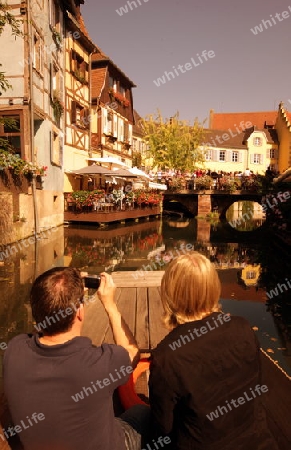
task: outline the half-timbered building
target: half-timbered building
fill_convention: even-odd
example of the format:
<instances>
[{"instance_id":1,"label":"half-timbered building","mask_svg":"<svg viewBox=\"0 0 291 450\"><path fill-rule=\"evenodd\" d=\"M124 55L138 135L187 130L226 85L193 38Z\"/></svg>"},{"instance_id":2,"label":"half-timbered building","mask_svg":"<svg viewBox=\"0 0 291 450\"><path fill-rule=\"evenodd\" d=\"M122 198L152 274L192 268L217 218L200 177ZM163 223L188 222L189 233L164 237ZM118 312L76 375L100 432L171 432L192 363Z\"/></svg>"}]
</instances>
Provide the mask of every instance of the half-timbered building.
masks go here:
<instances>
[{"instance_id":1,"label":"half-timbered building","mask_svg":"<svg viewBox=\"0 0 291 450\"><path fill-rule=\"evenodd\" d=\"M64 55L63 51L64 45L63 3L58 0L31 0L21 1L9 0L10 11L19 21L23 36L17 37L11 36L11 28L7 25L1 37L1 64L11 88L4 92L0 99L0 116L12 118L16 121L16 127L10 129L2 125L0 131L0 137L6 139L14 147L14 151L21 157L31 163L40 167L47 167L47 176L43 177L43 183L38 185L39 189L31 189L19 195L19 201L12 203L12 217L24 217L25 221L19 233L18 238L28 235L35 231L63 223L63 182L62 161L64 121L64 74L63 65Z\"/></svg>"},{"instance_id":2,"label":"half-timbered building","mask_svg":"<svg viewBox=\"0 0 291 450\"><path fill-rule=\"evenodd\" d=\"M96 48L89 36L86 30L80 11L80 2L76 1L73 13L66 10L65 22L66 26L65 70L65 87L66 91L65 124L64 161L65 174L64 189L67 192L80 187L79 180L71 174L76 170L88 165L88 159L91 155L90 150L90 125L91 121L90 100L90 91L91 77L90 66L92 55Z\"/></svg>"},{"instance_id":3,"label":"half-timbered building","mask_svg":"<svg viewBox=\"0 0 291 450\"><path fill-rule=\"evenodd\" d=\"M112 157L116 158L130 167L132 166L132 129L134 122L133 103L132 88L136 87L135 85L121 69L115 65L113 61L101 51L97 51L92 57L92 107L94 111L92 118L92 129L91 144L92 154L104 157Z\"/></svg>"}]
</instances>

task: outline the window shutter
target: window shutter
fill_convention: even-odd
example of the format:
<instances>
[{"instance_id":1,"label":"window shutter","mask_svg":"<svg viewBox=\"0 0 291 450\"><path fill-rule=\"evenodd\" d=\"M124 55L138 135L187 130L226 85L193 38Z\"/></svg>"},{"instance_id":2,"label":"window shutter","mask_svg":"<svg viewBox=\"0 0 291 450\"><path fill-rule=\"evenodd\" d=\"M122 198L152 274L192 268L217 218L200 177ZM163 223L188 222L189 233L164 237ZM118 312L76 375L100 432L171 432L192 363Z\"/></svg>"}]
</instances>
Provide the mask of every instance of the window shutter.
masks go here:
<instances>
[{"instance_id":1,"label":"window shutter","mask_svg":"<svg viewBox=\"0 0 291 450\"><path fill-rule=\"evenodd\" d=\"M53 161L53 133L51 130L49 133L49 138L50 154L50 159L52 163Z\"/></svg>"},{"instance_id":2,"label":"window shutter","mask_svg":"<svg viewBox=\"0 0 291 450\"><path fill-rule=\"evenodd\" d=\"M113 119L114 125L114 129L113 133L114 137L117 137L118 135L117 121L117 117L114 113Z\"/></svg>"},{"instance_id":3,"label":"window shutter","mask_svg":"<svg viewBox=\"0 0 291 450\"><path fill-rule=\"evenodd\" d=\"M59 138L59 164L62 168L63 164L63 153L64 141L64 137L60 135Z\"/></svg>"},{"instance_id":4,"label":"window shutter","mask_svg":"<svg viewBox=\"0 0 291 450\"><path fill-rule=\"evenodd\" d=\"M231 162L232 160L232 151L226 150L225 153L225 161L227 162Z\"/></svg>"},{"instance_id":5,"label":"window shutter","mask_svg":"<svg viewBox=\"0 0 291 450\"><path fill-rule=\"evenodd\" d=\"M219 150L217 149L213 149L211 150L212 160L214 161L218 161L219 159Z\"/></svg>"},{"instance_id":6,"label":"window shutter","mask_svg":"<svg viewBox=\"0 0 291 450\"><path fill-rule=\"evenodd\" d=\"M70 61L71 67L71 72L75 72L77 68L76 65L77 61L76 60L76 55L75 51L72 50L71 53L71 57Z\"/></svg>"},{"instance_id":7,"label":"window shutter","mask_svg":"<svg viewBox=\"0 0 291 450\"><path fill-rule=\"evenodd\" d=\"M251 154L250 156L250 160L251 164L254 164L254 154Z\"/></svg>"},{"instance_id":8,"label":"window shutter","mask_svg":"<svg viewBox=\"0 0 291 450\"><path fill-rule=\"evenodd\" d=\"M128 138L131 144L132 138L132 126L130 123L128 126Z\"/></svg>"},{"instance_id":9,"label":"window shutter","mask_svg":"<svg viewBox=\"0 0 291 450\"><path fill-rule=\"evenodd\" d=\"M124 125L124 140L127 141L128 139L128 129L129 125L128 122L125 122Z\"/></svg>"},{"instance_id":10,"label":"window shutter","mask_svg":"<svg viewBox=\"0 0 291 450\"><path fill-rule=\"evenodd\" d=\"M123 141L124 139L124 123L122 119L119 119L118 123L119 125L119 141Z\"/></svg>"},{"instance_id":11,"label":"window shutter","mask_svg":"<svg viewBox=\"0 0 291 450\"><path fill-rule=\"evenodd\" d=\"M71 122L72 124L76 124L77 114L77 102L73 100L71 103Z\"/></svg>"},{"instance_id":12,"label":"window shutter","mask_svg":"<svg viewBox=\"0 0 291 450\"><path fill-rule=\"evenodd\" d=\"M53 65L54 64L50 63L50 97L52 101L53 99L53 92L54 88L53 83L54 74Z\"/></svg>"},{"instance_id":13,"label":"window shutter","mask_svg":"<svg viewBox=\"0 0 291 450\"><path fill-rule=\"evenodd\" d=\"M89 116L90 110L87 108L83 108L81 111L81 118L82 126L83 126L88 129L89 127L90 122L89 121Z\"/></svg>"},{"instance_id":14,"label":"window shutter","mask_svg":"<svg viewBox=\"0 0 291 450\"><path fill-rule=\"evenodd\" d=\"M260 164L263 165L264 163L264 155L261 154L260 157Z\"/></svg>"},{"instance_id":15,"label":"window shutter","mask_svg":"<svg viewBox=\"0 0 291 450\"><path fill-rule=\"evenodd\" d=\"M240 151L238 153L238 162L241 163L243 162L243 153L244 152Z\"/></svg>"},{"instance_id":16,"label":"window shutter","mask_svg":"<svg viewBox=\"0 0 291 450\"><path fill-rule=\"evenodd\" d=\"M104 108L103 111L103 133L107 134L108 131L107 126L107 116L108 112L106 108Z\"/></svg>"},{"instance_id":17,"label":"window shutter","mask_svg":"<svg viewBox=\"0 0 291 450\"><path fill-rule=\"evenodd\" d=\"M266 152L266 158L271 158L271 149L268 148Z\"/></svg>"}]
</instances>

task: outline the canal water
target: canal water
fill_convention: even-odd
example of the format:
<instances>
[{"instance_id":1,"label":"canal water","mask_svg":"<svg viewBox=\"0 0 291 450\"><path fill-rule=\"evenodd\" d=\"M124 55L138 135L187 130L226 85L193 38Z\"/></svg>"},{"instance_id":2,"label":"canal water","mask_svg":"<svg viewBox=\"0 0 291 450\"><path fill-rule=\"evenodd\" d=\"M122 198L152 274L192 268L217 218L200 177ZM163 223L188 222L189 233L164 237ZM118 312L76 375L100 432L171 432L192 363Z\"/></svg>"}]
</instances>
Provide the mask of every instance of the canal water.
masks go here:
<instances>
[{"instance_id":1,"label":"canal water","mask_svg":"<svg viewBox=\"0 0 291 450\"><path fill-rule=\"evenodd\" d=\"M170 260L192 248L206 255L216 265L222 284L221 303L225 312L243 316L248 319L255 331L263 349L291 376L291 349L290 328L290 304L288 309L286 299L281 299L281 294L289 299L288 287L291 288L290 265L287 252L264 231L264 226L247 232L239 231L227 223L223 224L213 217L209 221L168 217L161 219L153 219L116 225L112 224L104 228L97 228L93 226L69 226L61 227L35 244L23 247L16 253L0 262L0 290L1 294L0 311L0 343L6 343L16 334L33 330L33 323L29 303L29 291L32 283L37 275L54 266L70 266L86 270L92 274L117 271L163 270ZM283 284L285 280L286 290Z\"/></svg>"}]
</instances>

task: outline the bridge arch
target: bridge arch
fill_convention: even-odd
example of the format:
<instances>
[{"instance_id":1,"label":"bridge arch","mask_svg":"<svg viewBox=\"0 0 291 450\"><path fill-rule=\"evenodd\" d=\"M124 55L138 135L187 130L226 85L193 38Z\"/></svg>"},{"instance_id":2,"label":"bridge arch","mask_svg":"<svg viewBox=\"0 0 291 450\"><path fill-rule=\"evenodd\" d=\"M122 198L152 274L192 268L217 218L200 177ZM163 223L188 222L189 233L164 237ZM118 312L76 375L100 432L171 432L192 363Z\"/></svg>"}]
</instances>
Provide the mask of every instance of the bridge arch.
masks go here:
<instances>
[{"instance_id":1,"label":"bridge arch","mask_svg":"<svg viewBox=\"0 0 291 450\"><path fill-rule=\"evenodd\" d=\"M171 205L171 210L174 203L175 202L180 205L193 216L195 217L199 214L205 215L213 211L217 211L221 220L225 220L227 211L232 204L239 201L250 201L262 204L262 194L251 192L240 192L230 193L226 191L199 191L173 192L166 191L164 194L164 208L165 210L169 209L169 205Z\"/></svg>"},{"instance_id":2,"label":"bridge arch","mask_svg":"<svg viewBox=\"0 0 291 450\"><path fill-rule=\"evenodd\" d=\"M262 194L251 193L245 194L239 194L241 195L235 194L223 195L218 195L212 194L212 210L217 210L219 214L220 220L226 220L226 213L230 206L235 203L241 201L247 201L256 202L262 205Z\"/></svg>"}]
</instances>

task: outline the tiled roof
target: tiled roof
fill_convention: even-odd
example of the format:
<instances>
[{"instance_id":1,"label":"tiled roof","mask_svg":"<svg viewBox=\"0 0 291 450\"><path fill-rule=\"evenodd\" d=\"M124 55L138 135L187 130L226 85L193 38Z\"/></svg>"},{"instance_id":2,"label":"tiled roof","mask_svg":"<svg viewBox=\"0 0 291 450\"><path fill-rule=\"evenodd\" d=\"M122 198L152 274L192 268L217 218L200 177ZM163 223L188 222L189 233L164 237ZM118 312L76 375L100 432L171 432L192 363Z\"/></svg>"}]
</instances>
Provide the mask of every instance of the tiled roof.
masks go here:
<instances>
[{"instance_id":1,"label":"tiled roof","mask_svg":"<svg viewBox=\"0 0 291 450\"><path fill-rule=\"evenodd\" d=\"M252 127L240 133L228 130L204 129L204 137L202 143L211 146L225 148L234 148L247 149L247 140L251 135L254 131L254 127ZM276 130L272 129L261 129L259 130L255 129L255 131L260 131L264 132L267 138L267 142L271 144L278 144L278 139Z\"/></svg>"},{"instance_id":2,"label":"tiled roof","mask_svg":"<svg viewBox=\"0 0 291 450\"><path fill-rule=\"evenodd\" d=\"M107 68L105 67L103 68L97 68L93 70L92 69L91 75L92 91L92 95L95 99L95 97L100 97L105 83L106 77Z\"/></svg>"},{"instance_id":3,"label":"tiled roof","mask_svg":"<svg viewBox=\"0 0 291 450\"><path fill-rule=\"evenodd\" d=\"M128 76L111 60L103 51L99 49L100 50L96 53L92 55L92 59L93 67L98 67L98 64L100 67L100 63L99 65L98 62L103 62L108 65L112 65L121 75L129 84L132 87L136 87L132 80L130 80Z\"/></svg>"},{"instance_id":4,"label":"tiled roof","mask_svg":"<svg viewBox=\"0 0 291 450\"><path fill-rule=\"evenodd\" d=\"M79 25L82 32L89 40L91 40L90 36L86 27L85 24L84 20L81 14L80 13L79 21Z\"/></svg>"},{"instance_id":5,"label":"tiled roof","mask_svg":"<svg viewBox=\"0 0 291 450\"><path fill-rule=\"evenodd\" d=\"M277 132L275 129L259 129L252 127L248 129L246 129L244 135L243 142L246 142L247 140L251 135L254 131L260 131L266 134L267 141L270 144L279 144Z\"/></svg>"},{"instance_id":6,"label":"tiled roof","mask_svg":"<svg viewBox=\"0 0 291 450\"><path fill-rule=\"evenodd\" d=\"M230 133L229 130L225 130L205 129L204 132L205 132L202 144L207 144L211 146L226 148L237 148L246 149L246 144L244 144L244 133L233 133L235 132Z\"/></svg>"},{"instance_id":7,"label":"tiled roof","mask_svg":"<svg viewBox=\"0 0 291 450\"><path fill-rule=\"evenodd\" d=\"M139 122L142 118L141 117L134 108L133 112L134 114L134 121L133 130L133 134L142 137L144 133L143 132L142 128L140 127Z\"/></svg>"},{"instance_id":8,"label":"tiled roof","mask_svg":"<svg viewBox=\"0 0 291 450\"><path fill-rule=\"evenodd\" d=\"M277 111L257 112L249 112L227 113L216 113L211 109L209 119L209 128L213 129L222 130L226 130L230 128L231 130L235 130L237 125L239 127L241 122L249 122L258 129L262 129L267 125L275 125L276 119L278 113Z\"/></svg>"},{"instance_id":9,"label":"tiled roof","mask_svg":"<svg viewBox=\"0 0 291 450\"><path fill-rule=\"evenodd\" d=\"M281 118L284 122L285 120L285 124L289 129L290 131L291 125L291 114L285 107L283 103L284 102L280 102L279 106L279 110L278 119Z\"/></svg>"}]
</instances>

